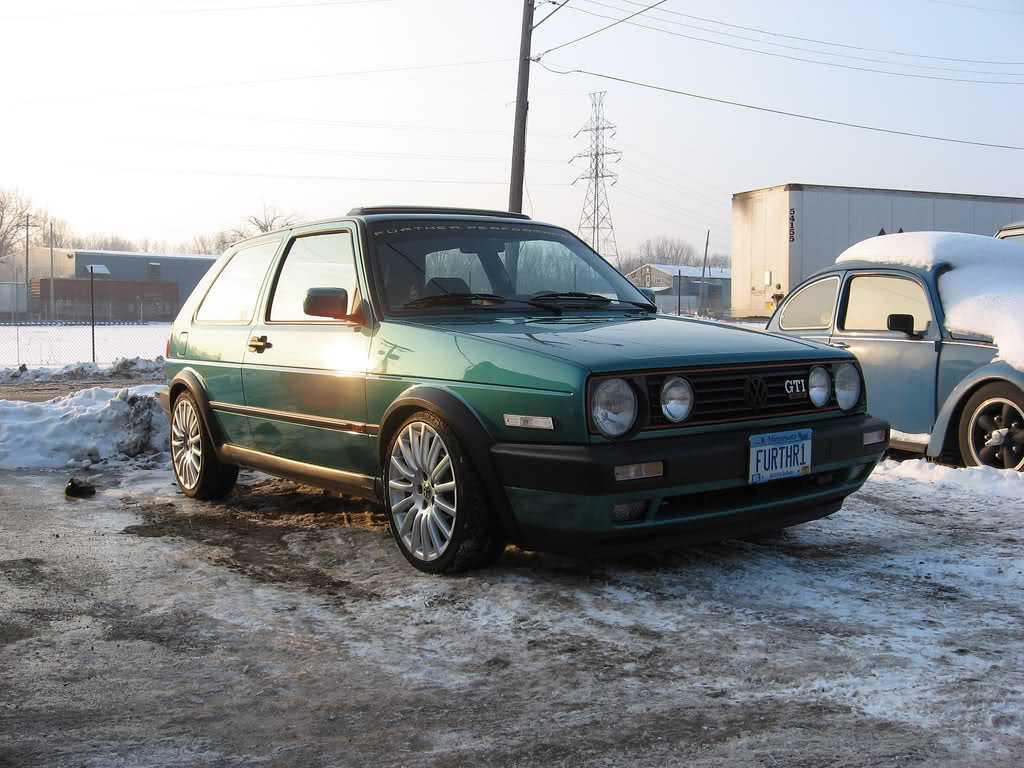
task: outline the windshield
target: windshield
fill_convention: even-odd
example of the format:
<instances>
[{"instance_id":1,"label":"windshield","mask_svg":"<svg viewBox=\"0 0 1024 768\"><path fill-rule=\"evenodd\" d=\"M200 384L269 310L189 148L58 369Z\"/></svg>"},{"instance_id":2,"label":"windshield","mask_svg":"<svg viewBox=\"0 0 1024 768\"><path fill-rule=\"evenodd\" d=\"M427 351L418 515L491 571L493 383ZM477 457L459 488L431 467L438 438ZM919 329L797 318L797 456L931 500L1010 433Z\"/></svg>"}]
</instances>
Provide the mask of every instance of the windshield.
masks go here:
<instances>
[{"instance_id":1,"label":"windshield","mask_svg":"<svg viewBox=\"0 0 1024 768\"><path fill-rule=\"evenodd\" d=\"M369 223L373 254L371 265L376 289L387 313L426 313L476 310L535 311L539 301L570 309L612 309L637 311L637 304L650 305L647 297L581 241L563 230L526 223L498 223L447 221Z\"/></svg>"}]
</instances>

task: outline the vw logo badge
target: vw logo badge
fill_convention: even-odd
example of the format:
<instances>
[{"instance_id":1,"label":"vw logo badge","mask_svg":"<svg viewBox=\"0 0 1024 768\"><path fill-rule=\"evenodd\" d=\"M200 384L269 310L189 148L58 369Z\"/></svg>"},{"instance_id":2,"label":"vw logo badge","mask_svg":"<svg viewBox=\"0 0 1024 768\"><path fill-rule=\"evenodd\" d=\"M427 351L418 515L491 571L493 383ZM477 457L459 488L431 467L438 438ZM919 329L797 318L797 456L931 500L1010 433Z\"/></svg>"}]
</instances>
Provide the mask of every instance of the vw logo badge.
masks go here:
<instances>
[{"instance_id":1,"label":"vw logo badge","mask_svg":"<svg viewBox=\"0 0 1024 768\"><path fill-rule=\"evenodd\" d=\"M767 384L763 378L759 376L752 376L747 379L744 388L744 396L746 404L753 409L761 409L767 404L768 394L768 388Z\"/></svg>"}]
</instances>

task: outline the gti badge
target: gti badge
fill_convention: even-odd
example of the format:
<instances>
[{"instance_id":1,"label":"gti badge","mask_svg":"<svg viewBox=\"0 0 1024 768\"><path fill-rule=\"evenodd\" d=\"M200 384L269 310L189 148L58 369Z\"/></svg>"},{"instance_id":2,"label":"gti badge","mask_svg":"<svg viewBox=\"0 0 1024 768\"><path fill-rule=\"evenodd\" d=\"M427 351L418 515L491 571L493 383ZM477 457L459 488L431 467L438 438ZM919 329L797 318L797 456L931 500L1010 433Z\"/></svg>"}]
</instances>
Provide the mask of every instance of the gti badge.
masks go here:
<instances>
[{"instance_id":1,"label":"gti badge","mask_svg":"<svg viewBox=\"0 0 1024 768\"><path fill-rule=\"evenodd\" d=\"M806 382L802 379L785 380L785 390L791 399L800 399L806 396Z\"/></svg>"}]
</instances>

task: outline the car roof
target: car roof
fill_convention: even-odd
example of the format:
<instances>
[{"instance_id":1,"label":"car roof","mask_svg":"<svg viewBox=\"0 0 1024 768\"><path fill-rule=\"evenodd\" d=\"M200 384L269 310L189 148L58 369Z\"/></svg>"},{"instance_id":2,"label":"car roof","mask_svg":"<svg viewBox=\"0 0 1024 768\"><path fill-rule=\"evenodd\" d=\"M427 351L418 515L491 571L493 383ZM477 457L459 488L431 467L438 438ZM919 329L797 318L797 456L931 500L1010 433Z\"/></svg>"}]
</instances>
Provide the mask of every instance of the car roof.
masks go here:
<instances>
[{"instance_id":1,"label":"car roof","mask_svg":"<svg viewBox=\"0 0 1024 768\"><path fill-rule=\"evenodd\" d=\"M1015 222L1002 226L999 230L1000 233L1009 230L1021 228L1024 228L1024 220L1019 221Z\"/></svg>"},{"instance_id":2,"label":"car roof","mask_svg":"<svg viewBox=\"0 0 1024 768\"><path fill-rule=\"evenodd\" d=\"M427 218L434 220L477 220L495 222L516 222L565 229L565 227L535 220L527 214L483 209L423 206L374 206L352 208L346 215L301 222L275 230L261 233L233 243L232 247L271 236L284 234L298 229L356 219L367 222L384 221L409 221Z\"/></svg>"},{"instance_id":3,"label":"car roof","mask_svg":"<svg viewBox=\"0 0 1024 768\"><path fill-rule=\"evenodd\" d=\"M881 263L864 260L852 260L826 266L811 274L807 279L824 274L854 270L897 270L922 275L928 274L931 270L926 268L909 266L896 263Z\"/></svg>"}]
</instances>

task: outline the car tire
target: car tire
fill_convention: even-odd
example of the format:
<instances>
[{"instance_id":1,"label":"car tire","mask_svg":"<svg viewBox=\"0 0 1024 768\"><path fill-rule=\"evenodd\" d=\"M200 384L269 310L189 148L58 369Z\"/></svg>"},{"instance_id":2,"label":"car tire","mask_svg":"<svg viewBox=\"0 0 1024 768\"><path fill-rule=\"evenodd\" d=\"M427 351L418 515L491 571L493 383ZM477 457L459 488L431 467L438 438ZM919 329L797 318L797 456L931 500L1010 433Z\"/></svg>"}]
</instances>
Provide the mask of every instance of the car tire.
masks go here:
<instances>
[{"instance_id":1,"label":"car tire","mask_svg":"<svg viewBox=\"0 0 1024 768\"><path fill-rule=\"evenodd\" d=\"M420 411L407 418L391 436L382 473L385 505L392 533L401 552L414 568L429 573L452 573L488 566L504 552L504 541L495 517L489 508L480 477L454 432L444 420L429 411Z\"/></svg>"},{"instance_id":2,"label":"car tire","mask_svg":"<svg viewBox=\"0 0 1024 768\"><path fill-rule=\"evenodd\" d=\"M983 386L967 401L960 419L958 442L961 458L966 466L986 465L1001 469L1024 470L1024 393L1010 383L994 383Z\"/></svg>"},{"instance_id":3,"label":"car tire","mask_svg":"<svg viewBox=\"0 0 1024 768\"><path fill-rule=\"evenodd\" d=\"M239 470L238 466L221 462L216 454L216 449L210 437L195 398L186 389L175 398L171 412L171 447L172 465L178 484L185 496L206 500L220 499L229 494L235 485Z\"/></svg>"}]
</instances>

